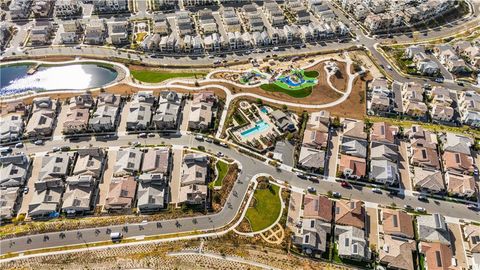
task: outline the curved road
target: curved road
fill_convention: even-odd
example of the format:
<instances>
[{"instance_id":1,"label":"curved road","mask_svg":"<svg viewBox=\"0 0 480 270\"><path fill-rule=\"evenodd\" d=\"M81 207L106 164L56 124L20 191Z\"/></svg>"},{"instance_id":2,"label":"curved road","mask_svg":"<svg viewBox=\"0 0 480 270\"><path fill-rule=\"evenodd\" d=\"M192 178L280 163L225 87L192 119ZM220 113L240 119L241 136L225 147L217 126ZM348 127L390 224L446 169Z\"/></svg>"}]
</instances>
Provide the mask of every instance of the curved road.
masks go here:
<instances>
[{"instance_id":1,"label":"curved road","mask_svg":"<svg viewBox=\"0 0 480 270\"><path fill-rule=\"evenodd\" d=\"M323 180L318 183L314 183L298 178L296 174L288 170L277 169L267 164L240 153L232 148L224 148L220 146L194 140L194 135L180 135L169 137L145 138L145 144L159 144L163 142L167 144L195 147L202 144L208 150L215 152L220 151L241 163L243 169L226 203L232 207L226 207L216 214L171 220L164 220L158 221L161 226L157 226L157 222L149 222L145 224L131 224L79 230L67 231L64 238L60 237L60 232L41 234L1 240L0 245L1 254L68 245L91 243L111 240L107 230L116 231L121 231L125 225L128 229L127 233L123 231L125 238L195 231L205 231L222 228L230 223L240 209L241 202L245 196L249 182L254 175L261 173L269 174L277 179L286 181L293 186L305 189L309 186L315 187L320 194L329 191L341 192L344 198L351 198L379 204L388 205L393 202L399 206L406 204L416 207L423 207L429 212L438 212L451 217L476 220L480 220L480 213L468 210L465 205L442 201L438 204L421 202L412 196L396 197L391 197L385 194L376 194L367 189L344 189L336 182ZM70 147L88 147L90 143L100 147L107 147L124 146L137 139L136 135L124 135L113 141L97 141L93 138L85 138L75 143L69 142ZM30 154L43 153L57 146L63 146L66 142L60 139L46 142L44 146L36 146L28 143L24 150Z\"/></svg>"}]
</instances>

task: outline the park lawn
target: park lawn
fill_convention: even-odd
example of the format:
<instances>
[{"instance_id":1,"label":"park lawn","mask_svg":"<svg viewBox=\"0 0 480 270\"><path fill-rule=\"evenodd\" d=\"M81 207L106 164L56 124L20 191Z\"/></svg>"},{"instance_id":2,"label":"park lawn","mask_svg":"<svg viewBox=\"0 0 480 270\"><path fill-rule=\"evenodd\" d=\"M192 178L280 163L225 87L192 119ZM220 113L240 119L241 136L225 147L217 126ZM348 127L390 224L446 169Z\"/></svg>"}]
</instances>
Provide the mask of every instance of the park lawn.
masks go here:
<instances>
[{"instance_id":1,"label":"park lawn","mask_svg":"<svg viewBox=\"0 0 480 270\"><path fill-rule=\"evenodd\" d=\"M297 90L288 90L281 87L276 84L272 83L268 84L264 84L260 86L261 89L270 92L279 92L284 93L292 97L297 98L304 98L308 96L312 93L312 87L310 86Z\"/></svg>"},{"instance_id":2,"label":"park lawn","mask_svg":"<svg viewBox=\"0 0 480 270\"><path fill-rule=\"evenodd\" d=\"M281 210L281 203L279 193L280 188L275 185L271 185L272 191L268 188L255 190L254 196L255 200L255 206L247 208L246 217L249 221L251 226L252 232L260 231L272 225L276 221L280 214Z\"/></svg>"},{"instance_id":3,"label":"park lawn","mask_svg":"<svg viewBox=\"0 0 480 270\"><path fill-rule=\"evenodd\" d=\"M319 76L319 72L315 70L308 70L304 71L304 76L312 78L315 78Z\"/></svg>"},{"instance_id":4,"label":"park lawn","mask_svg":"<svg viewBox=\"0 0 480 270\"><path fill-rule=\"evenodd\" d=\"M158 83L168 79L182 77L202 77L206 74L205 73L201 73L181 72L169 72L149 70L131 70L131 73L134 78L140 81L150 83Z\"/></svg>"},{"instance_id":5,"label":"park lawn","mask_svg":"<svg viewBox=\"0 0 480 270\"><path fill-rule=\"evenodd\" d=\"M222 186L223 179L225 178L227 171L228 173L229 166L228 164L220 160L217 161L216 166L218 173L216 180L214 182L214 186Z\"/></svg>"}]
</instances>

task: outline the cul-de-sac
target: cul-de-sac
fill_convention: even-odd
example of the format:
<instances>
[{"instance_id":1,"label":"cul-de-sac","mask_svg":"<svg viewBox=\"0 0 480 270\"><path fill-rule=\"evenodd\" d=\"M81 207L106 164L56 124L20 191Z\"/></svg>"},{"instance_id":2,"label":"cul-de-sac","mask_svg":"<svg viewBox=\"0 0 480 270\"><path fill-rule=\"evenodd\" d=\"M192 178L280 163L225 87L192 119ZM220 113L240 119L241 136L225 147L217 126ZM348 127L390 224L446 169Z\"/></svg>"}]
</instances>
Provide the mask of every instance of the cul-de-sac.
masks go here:
<instances>
[{"instance_id":1,"label":"cul-de-sac","mask_svg":"<svg viewBox=\"0 0 480 270\"><path fill-rule=\"evenodd\" d=\"M480 0L39 0L0 0L0 269L271 269L480 270Z\"/></svg>"}]
</instances>

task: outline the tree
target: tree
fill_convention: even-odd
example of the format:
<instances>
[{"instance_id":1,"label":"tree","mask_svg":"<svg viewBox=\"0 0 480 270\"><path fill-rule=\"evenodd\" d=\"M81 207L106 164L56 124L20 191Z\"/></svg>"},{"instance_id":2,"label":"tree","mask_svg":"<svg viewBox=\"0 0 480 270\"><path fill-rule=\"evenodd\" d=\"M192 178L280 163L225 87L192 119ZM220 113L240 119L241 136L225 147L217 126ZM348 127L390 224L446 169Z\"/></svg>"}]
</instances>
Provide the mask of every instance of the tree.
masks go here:
<instances>
[{"instance_id":1,"label":"tree","mask_svg":"<svg viewBox=\"0 0 480 270\"><path fill-rule=\"evenodd\" d=\"M282 110L286 111L287 109L288 111L288 107L285 103L283 106L282 104Z\"/></svg>"},{"instance_id":2,"label":"tree","mask_svg":"<svg viewBox=\"0 0 480 270\"><path fill-rule=\"evenodd\" d=\"M257 97L256 102L258 105L262 105L263 103L262 99L258 98Z\"/></svg>"},{"instance_id":3,"label":"tree","mask_svg":"<svg viewBox=\"0 0 480 270\"><path fill-rule=\"evenodd\" d=\"M332 193L333 194L331 190L329 190L328 192L327 190L327 195L328 197L332 197Z\"/></svg>"}]
</instances>

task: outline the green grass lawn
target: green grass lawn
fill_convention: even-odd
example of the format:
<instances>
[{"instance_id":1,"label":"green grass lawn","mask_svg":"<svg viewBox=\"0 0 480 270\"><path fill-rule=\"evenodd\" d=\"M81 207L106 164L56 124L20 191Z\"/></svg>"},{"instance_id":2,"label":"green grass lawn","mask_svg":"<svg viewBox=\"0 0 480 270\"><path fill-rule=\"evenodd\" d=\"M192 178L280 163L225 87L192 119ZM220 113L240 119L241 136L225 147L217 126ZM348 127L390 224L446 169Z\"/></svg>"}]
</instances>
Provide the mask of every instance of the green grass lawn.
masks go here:
<instances>
[{"instance_id":1,"label":"green grass lawn","mask_svg":"<svg viewBox=\"0 0 480 270\"><path fill-rule=\"evenodd\" d=\"M272 83L270 84L264 84L260 86L261 89L270 92L281 92L295 98L302 98L306 97L310 95L312 91L312 87L307 87L297 90L288 90L281 87L276 84Z\"/></svg>"},{"instance_id":2,"label":"green grass lawn","mask_svg":"<svg viewBox=\"0 0 480 270\"><path fill-rule=\"evenodd\" d=\"M222 186L223 179L225 178L227 171L228 173L229 166L228 164L224 162L219 160L216 164L216 166L218 173L216 180L214 182L214 186Z\"/></svg>"},{"instance_id":3,"label":"green grass lawn","mask_svg":"<svg viewBox=\"0 0 480 270\"><path fill-rule=\"evenodd\" d=\"M304 71L304 75L307 77L315 78L319 76L319 75L318 71L312 70L308 70L310 71Z\"/></svg>"},{"instance_id":4,"label":"green grass lawn","mask_svg":"<svg viewBox=\"0 0 480 270\"><path fill-rule=\"evenodd\" d=\"M254 207L249 207L246 214L246 217L249 221L253 232L259 231L268 227L274 223L280 215L281 209L281 202L279 196L279 187L275 185L271 185L272 189L257 189L254 194L255 202Z\"/></svg>"},{"instance_id":5,"label":"green grass lawn","mask_svg":"<svg viewBox=\"0 0 480 270\"><path fill-rule=\"evenodd\" d=\"M132 77L140 81L150 83L158 83L168 79L182 77L192 77L199 78L203 77L206 73L202 73L180 72L168 72L149 70L131 70Z\"/></svg>"}]
</instances>

